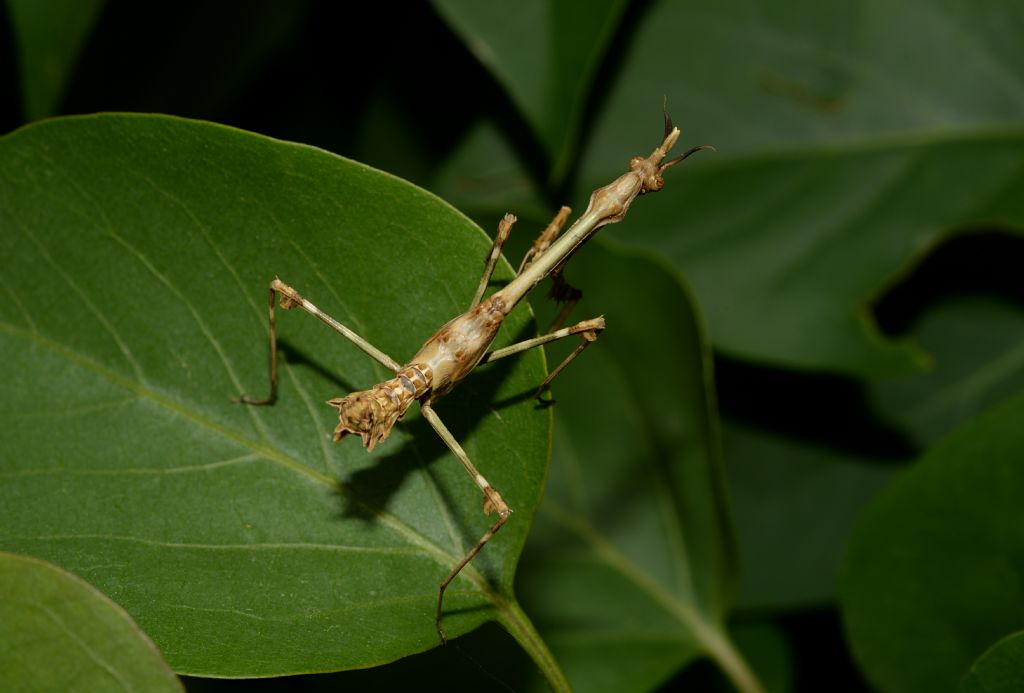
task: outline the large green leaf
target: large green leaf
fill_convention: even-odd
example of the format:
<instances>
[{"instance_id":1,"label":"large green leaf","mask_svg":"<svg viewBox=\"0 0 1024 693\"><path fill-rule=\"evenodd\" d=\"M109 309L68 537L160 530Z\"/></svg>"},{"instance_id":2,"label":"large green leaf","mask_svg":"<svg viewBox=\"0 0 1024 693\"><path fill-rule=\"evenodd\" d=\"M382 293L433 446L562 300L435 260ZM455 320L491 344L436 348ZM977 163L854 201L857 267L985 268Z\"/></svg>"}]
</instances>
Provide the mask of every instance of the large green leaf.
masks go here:
<instances>
[{"instance_id":1,"label":"large green leaf","mask_svg":"<svg viewBox=\"0 0 1024 693\"><path fill-rule=\"evenodd\" d=\"M606 315L608 330L555 383L556 432L551 481L527 549L519 585L523 599L576 689L588 691L650 690L697 656L710 656L739 686L752 691L756 685L728 637L723 625L736 579L735 555L726 508L708 352L692 300L672 273L646 257L611 251L600 242L580 252L566 270L569 281L585 290L577 316ZM664 203L662 196L644 204Z\"/></svg>"},{"instance_id":2,"label":"large green leaf","mask_svg":"<svg viewBox=\"0 0 1024 693\"><path fill-rule=\"evenodd\" d=\"M153 644L124 611L90 585L51 564L28 557L0 552L0 686L6 691L110 690L179 691L184 690Z\"/></svg>"},{"instance_id":3,"label":"large green leaf","mask_svg":"<svg viewBox=\"0 0 1024 693\"><path fill-rule=\"evenodd\" d=\"M975 658L998 638L1024 627L1024 516L1020 511L1024 488L1024 467L1020 461L1024 443L1024 396L1019 396L976 418L937 445L871 503L856 526L846 554L840 580L840 598L848 635L861 666L876 685L887 691L952 690Z\"/></svg>"},{"instance_id":4,"label":"large green leaf","mask_svg":"<svg viewBox=\"0 0 1024 693\"><path fill-rule=\"evenodd\" d=\"M6 0L18 54L20 87L23 114L26 120L36 120L56 113L75 67L80 50L104 4L104 0Z\"/></svg>"},{"instance_id":5,"label":"large green leaf","mask_svg":"<svg viewBox=\"0 0 1024 693\"><path fill-rule=\"evenodd\" d=\"M482 3L471 0L433 0L434 5L482 63L489 68L508 92L552 159L551 180L560 181L572 159L589 92L598 67L613 36L627 4L624 0L524 0Z\"/></svg>"},{"instance_id":6,"label":"large green leaf","mask_svg":"<svg viewBox=\"0 0 1024 693\"><path fill-rule=\"evenodd\" d=\"M593 140L583 151L589 163L610 165L620 145L622 132L635 129L643 103L664 93L687 139L714 142L726 156L773 152L781 149L826 147L884 137L888 142L962 132L970 133L1019 121L1024 111L1024 82L1019 78L1024 52L1016 31L1024 19L1024 7L1012 0L994 0L982 6L951 0L905 0L895 5L883 0L845 0L841 3L821 3L810 0L782 0L765 5L733 0L706 4L698 0L653 1L638 22L597 122Z\"/></svg>"},{"instance_id":7,"label":"large green leaf","mask_svg":"<svg viewBox=\"0 0 1024 693\"><path fill-rule=\"evenodd\" d=\"M266 284L276 274L399 361L407 357L445 320L467 308L489 243L480 230L444 202L400 180L320 151L222 127L164 117L100 116L53 121L26 128L0 140L0 256L5 257L0 345L6 430L0 485L0 547L45 558L86 578L127 609L180 672L222 676L253 676L371 666L435 646L433 614L438 582L488 525L476 487L421 418L411 414L376 453L368 456L355 439L331 445L332 411L324 400L380 381L386 370L322 324L297 310L278 315L285 360L279 404L258 409L233 402L240 393L262 394L266 387ZM449 590L445 626L452 636L497 618L539 659L545 651L510 593L513 575L545 478L550 414L518 399L544 376L540 353L482 369L439 405L439 413L517 514ZM506 342L531 332L526 309L512 314L498 339Z\"/></svg>"}]
</instances>

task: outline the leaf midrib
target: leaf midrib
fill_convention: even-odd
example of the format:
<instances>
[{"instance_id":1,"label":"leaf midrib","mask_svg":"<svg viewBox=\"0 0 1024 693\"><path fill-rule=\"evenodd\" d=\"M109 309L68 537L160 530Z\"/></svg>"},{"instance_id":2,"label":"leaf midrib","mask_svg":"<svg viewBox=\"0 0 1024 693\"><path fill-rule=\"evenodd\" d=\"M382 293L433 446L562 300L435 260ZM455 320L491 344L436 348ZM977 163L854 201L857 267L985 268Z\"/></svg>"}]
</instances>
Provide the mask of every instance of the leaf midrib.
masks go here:
<instances>
[{"instance_id":1,"label":"leaf midrib","mask_svg":"<svg viewBox=\"0 0 1024 693\"><path fill-rule=\"evenodd\" d=\"M541 509L547 516L568 531L575 535L594 552L597 557L659 603L685 627L691 630L699 641L706 643L715 640L708 635L718 630L716 624L708 621L697 611L645 574L620 551L598 533L594 527L552 502L543 505Z\"/></svg>"}]
</instances>

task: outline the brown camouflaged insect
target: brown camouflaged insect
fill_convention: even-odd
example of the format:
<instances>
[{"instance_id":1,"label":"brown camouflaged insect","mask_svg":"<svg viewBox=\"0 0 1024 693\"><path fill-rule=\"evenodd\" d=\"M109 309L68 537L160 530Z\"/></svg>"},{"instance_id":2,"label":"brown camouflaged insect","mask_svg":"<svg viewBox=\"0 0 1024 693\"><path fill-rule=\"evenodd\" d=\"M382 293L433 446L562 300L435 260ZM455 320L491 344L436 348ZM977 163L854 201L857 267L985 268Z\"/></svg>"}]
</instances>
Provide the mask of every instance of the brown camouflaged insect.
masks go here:
<instances>
[{"instance_id":1,"label":"brown camouflaged insect","mask_svg":"<svg viewBox=\"0 0 1024 693\"><path fill-rule=\"evenodd\" d=\"M564 206L526 254L514 279L487 299L481 300L504 244L517 218L507 213L501 221L482 278L469 310L443 325L403 366L301 296L295 289L276 278L269 284L270 395L262 400L241 396L241 402L257 405L273 404L277 400L278 381L275 306L277 296L282 309L301 308L329 325L396 375L370 388L327 402L338 410L339 423L334 430L334 442L352 433L359 435L368 451L383 442L414 401L419 401L422 414L462 464L484 495L484 513L497 513L497 519L440 584L435 622L442 644L447 641L442 627L443 601L446 588L506 522L512 510L475 466L433 409L433 405L476 367L572 335L579 335L582 343L543 381L535 396L539 398L559 373L594 340L606 326L602 316L564 328L558 328L582 294L564 281L560 272L568 260L601 226L622 221L636 196L661 190L665 170L708 146L697 146L670 160L664 161L679 135L666 111L663 142L650 155L631 158L628 172L592 193L586 212L559 238L570 209ZM488 351L504 318L543 278L550 276L555 280L554 297L565 304L547 334L500 349Z\"/></svg>"}]
</instances>

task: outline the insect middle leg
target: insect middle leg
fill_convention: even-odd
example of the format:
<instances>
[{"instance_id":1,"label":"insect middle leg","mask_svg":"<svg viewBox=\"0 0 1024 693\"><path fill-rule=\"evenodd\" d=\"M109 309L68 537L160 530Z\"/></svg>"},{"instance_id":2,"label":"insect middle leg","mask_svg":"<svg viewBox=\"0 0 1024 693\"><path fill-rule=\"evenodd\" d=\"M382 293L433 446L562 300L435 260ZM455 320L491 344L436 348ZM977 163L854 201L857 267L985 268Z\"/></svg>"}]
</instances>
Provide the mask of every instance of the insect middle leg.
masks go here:
<instances>
[{"instance_id":1,"label":"insect middle leg","mask_svg":"<svg viewBox=\"0 0 1024 693\"><path fill-rule=\"evenodd\" d=\"M571 326L559 329L537 337L519 342L503 348L488 352L481 361L481 364L487 363L518 354L529 349L561 339L575 335L580 335L581 343L556 368L552 370L538 388L534 397L540 399L542 394L549 388L552 382L568 365L572 361L597 339L606 326L605 320L603 316L582 321Z\"/></svg>"},{"instance_id":2,"label":"insect middle leg","mask_svg":"<svg viewBox=\"0 0 1024 693\"><path fill-rule=\"evenodd\" d=\"M238 397L241 403L256 405L269 405L276 402L278 390L278 355L276 329L276 316L275 307L279 300L281 308L286 310L298 307L313 315L348 339L366 353L393 372L398 372L402 368L395 360L304 298L296 290L275 277L270 283L268 290L269 338L270 346L270 392L267 397L259 399L244 395Z\"/></svg>"}]
</instances>

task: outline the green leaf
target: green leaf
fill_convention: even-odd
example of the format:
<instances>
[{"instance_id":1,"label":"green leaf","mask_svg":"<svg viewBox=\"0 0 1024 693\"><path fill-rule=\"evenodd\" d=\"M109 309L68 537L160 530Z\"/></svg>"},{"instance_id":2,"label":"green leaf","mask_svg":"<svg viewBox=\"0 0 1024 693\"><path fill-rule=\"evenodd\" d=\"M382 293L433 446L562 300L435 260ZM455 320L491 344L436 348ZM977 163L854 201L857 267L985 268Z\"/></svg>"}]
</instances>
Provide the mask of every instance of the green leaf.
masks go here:
<instances>
[{"instance_id":1,"label":"green leaf","mask_svg":"<svg viewBox=\"0 0 1024 693\"><path fill-rule=\"evenodd\" d=\"M1021 690L1024 685L1024 631L1020 631L1004 638L995 644L976 660L968 673L961 682L958 690L962 693L1013 693Z\"/></svg>"},{"instance_id":2,"label":"green leaf","mask_svg":"<svg viewBox=\"0 0 1024 693\"><path fill-rule=\"evenodd\" d=\"M1020 500L1024 495L1024 466L1020 465L1024 439L1024 396L1018 396L972 420L936 446L870 504L856 526L844 560L839 590L847 633L860 664L874 684L887 691L951 690L965 673L973 660L996 639L1022 628L1024 608L1024 529Z\"/></svg>"},{"instance_id":3,"label":"green leaf","mask_svg":"<svg viewBox=\"0 0 1024 693\"><path fill-rule=\"evenodd\" d=\"M833 601L843 548L864 505L892 478L897 469L860 454L724 420L723 437L732 505L742 570L739 606L751 609L786 609L803 608Z\"/></svg>"},{"instance_id":4,"label":"green leaf","mask_svg":"<svg viewBox=\"0 0 1024 693\"><path fill-rule=\"evenodd\" d=\"M0 651L0 687L7 691L109 690L182 691L182 687L154 645L123 610L101 593L81 579L46 562L23 556L0 552Z\"/></svg>"},{"instance_id":5,"label":"green leaf","mask_svg":"<svg viewBox=\"0 0 1024 693\"><path fill-rule=\"evenodd\" d=\"M507 91L551 158L551 181L561 181L576 151L578 133L585 114L583 110L599 65L617 28L627 5L623 0L557 0L536 0L480 3L469 0L434 0L433 4L482 64L488 68Z\"/></svg>"},{"instance_id":6,"label":"green leaf","mask_svg":"<svg viewBox=\"0 0 1024 693\"><path fill-rule=\"evenodd\" d=\"M215 676L256 676L374 666L437 645L433 616L438 582L488 526L476 486L420 417L411 414L371 456L353 439L332 445L333 413L324 400L383 380L387 371L337 334L299 310L278 314L284 356L280 401L273 407L247 407L232 400L243 392L261 396L267 387L266 285L276 274L385 352L406 359L440 324L468 307L489 242L477 227L445 203L401 180L313 148L275 141L228 128L164 117L101 116L51 121L21 130L1 139L0 255L9 259L0 287L0 360L5 387L1 410L7 424L0 487L0 546L48 559L83 576L133 614L179 672ZM540 660L546 652L511 595L512 576L546 477L550 416L519 397L533 390L544 374L543 355L534 352L477 372L438 406L438 412L517 513L448 591L444 626L452 637L497 618ZM508 343L533 331L525 308L510 316L497 340Z\"/></svg>"},{"instance_id":7,"label":"green leaf","mask_svg":"<svg viewBox=\"0 0 1024 693\"><path fill-rule=\"evenodd\" d=\"M922 447L927 447L956 427L1000 400L1024 389L1024 316L1018 306L989 297L963 296L946 300L929 310L920 320L913 332L914 337L932 356L933 364L929 372L877 383L871 386L880 411L909 431Z\"/></svg>"},{"instance_id":8,"label":"green leaf","mask_svg":"<svg viewBox=\"0 0 1024 693\"><path fill-rule=\"evenodd\" d=\"M671 272L646 257L612 251L599 242L578 253L566 270L568 280L584 290L584 297L574 314L582 318L604 313L609 329L554 383L556 432L551 479L525 557L519 585L523 600L576 689L590 691L650 690L699 655L711 656L739 686L753 691L751 674L728 639L723 623L736 577L734 551L726 509L708 351L692 299ZM652 206L664 201L659 197L641 203Z\"/></svg>"},{"instance_id":9,"label":"green leaf","mask_svg":"<svg viewBox=\"0 0 1024 693\"><path fill-rule=\"evenodd\" d=\"M1024 83L1019 75L1024 53L1016 32L1007 28L1024 22L1024 7L1013 0L994 0L983 7L946 0L905 0L896 5L865 0L848 0L840 5L803 0L782 0L765 5L729 0L709 4L698 0L655 0L638 20L597 118L593 139L584 149L587 176L605 174L593 166L616 166L623 134L650 120L642 105L653 100L657 108L664 93L685 141L712 142L726 156L750 156L792 149L811 150L884 138L885 143L977 133L1019 121L1024 110Z\"/></svg>"},{"instance_id":10,"label":"green leaf","mask_svg":"<svg viewBox=\"0 0 1024 693\"><path fill-rule=\"evenodd\" d=\"M56 113L75 67L79 52L104 4L104 0L6 0L18 56L22 111L26 121L36 120Z\"/></svg>"},{"instance_id":11,"label":"green leaf","mask_svg":"<svg viewBox=\"0 0 1024 693\"><path fill-rule=\"evenodd\" d=\"M547 224L552 216L535 181L529 176L507 140L502 138L498 129L490 122L484 121L469 130L452 154L435 172L429 184L430 189L468 214L491 219L513 209L519 219L531 218L539 225ZM514 244L525 235L521 232L512 234L509 241Z\"/></svg>"}]
</instances>

